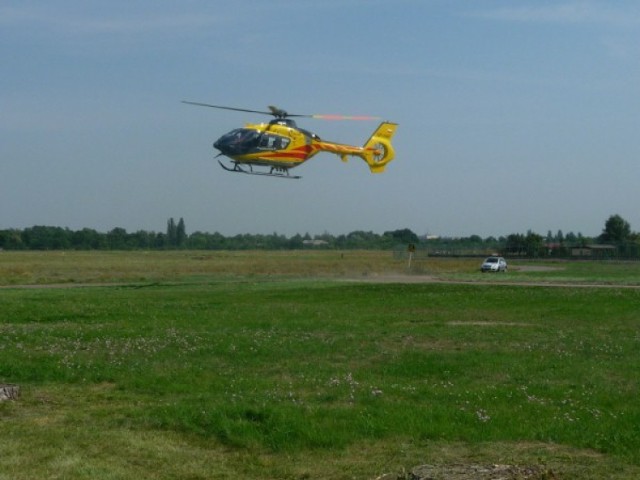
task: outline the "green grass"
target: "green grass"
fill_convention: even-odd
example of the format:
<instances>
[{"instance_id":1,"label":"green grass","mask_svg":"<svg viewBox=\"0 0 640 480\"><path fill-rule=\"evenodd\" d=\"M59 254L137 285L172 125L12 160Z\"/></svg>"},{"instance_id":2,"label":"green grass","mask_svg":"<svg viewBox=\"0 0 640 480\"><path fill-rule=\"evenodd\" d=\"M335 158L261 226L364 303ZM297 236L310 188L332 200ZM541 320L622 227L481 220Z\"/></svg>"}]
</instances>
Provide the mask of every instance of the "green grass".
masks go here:
<instances>
[{"instance_id":1,"label":"green grass","mask_svg":"<svg viewBox=\"0 0 640 480\"><path fill-rule=\"evenodd\" d=\"M452 260L448 259L429 259L421 264L420 268L424 268L426 273L434 274L444 279L504 283L527 283L534 282L554 284L603 285L636 286L640 285L640 262L632 261L571 261L563 260L555 261L543 260L539 261L518 259L509 261L509 273L491 274L479 274L478 269L479 263L477 259Z\"/></svg>"},{"instance_id":2,"label":"green grass","mask_svg":"<svg viewBox=\"0 0 640 480\"><path fill-rule=\"evenodd\" d=\"M138 251L122 252L100 251L93 252L73 251L43 252L26 251L22 252L0 252L0 285L63 284L84 284L132 282L145 283L163 281L195 281L200 282L209 278L235 280L240 278L293 276L297 278L308 276L349 277L403 270L405 262L396 262L390 252L368 251L232 251Z\"/></svg>"},{"instance_id":3,"label":"green grass","mask_svg":"<svg viewBox=\"0 0 640 480\"><path fill-rule=\"evenodd\" d=\"M0 478L373 478L385 472L400 472L422 463L505 463L546 465L561 478L637 478L640 473L640 328L640 290L624 288L527 287L522 285L357 283L311 277L314 268L326 276L331 264L345 258L282 257L277 276L254 273L256 254L234 256L228 266L193 271L173 252L130 270L118 267L129 254L114 254L111 279L129 283L107 287L0 290L0 382L20 384L23 396L17 401L0 403ZM384 259L379 267L374 256L365 255L348 268L368 275L394 267ZM85 283L91 263L82 256L67 275ZM56 277L44 253L38 277ZM456 265L457 275L484 277ZM597 264L586 269L585 280L596 278ZM606 265L601 279L616 276ZM258 264L279 263L267 255ZM230 275L234 261L241 276Z\"/></svg>"}]
</instances>

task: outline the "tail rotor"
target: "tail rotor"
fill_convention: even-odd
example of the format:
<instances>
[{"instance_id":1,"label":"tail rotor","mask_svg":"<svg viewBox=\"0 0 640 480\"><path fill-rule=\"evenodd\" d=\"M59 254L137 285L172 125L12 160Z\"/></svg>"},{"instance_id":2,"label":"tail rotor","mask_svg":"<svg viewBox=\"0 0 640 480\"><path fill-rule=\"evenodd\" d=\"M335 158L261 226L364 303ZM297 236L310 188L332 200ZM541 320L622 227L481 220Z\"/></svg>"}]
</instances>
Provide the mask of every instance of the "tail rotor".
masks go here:
<instances>
[{"instance_id":1,"label":"tail rotor","mask_svg":"<svg viewBox=\"0 0 640 480\"><path fill-rule=\"evenodd\" d=\"M397 123L383 122L364 145L362 157L369 166L372 173L379 173L383 172L387 164L395 158L395 151L391 143L391 140L397 129Z\"/></svg>"}]
</instances>

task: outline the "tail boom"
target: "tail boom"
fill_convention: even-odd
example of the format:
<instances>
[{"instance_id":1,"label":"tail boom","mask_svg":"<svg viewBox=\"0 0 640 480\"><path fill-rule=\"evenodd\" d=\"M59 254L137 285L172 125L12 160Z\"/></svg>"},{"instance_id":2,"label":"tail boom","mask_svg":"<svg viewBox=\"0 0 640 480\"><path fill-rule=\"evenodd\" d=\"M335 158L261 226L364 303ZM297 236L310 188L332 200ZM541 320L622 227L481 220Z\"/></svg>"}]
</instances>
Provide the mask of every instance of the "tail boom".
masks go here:
<instances>
[{"instance_id":1,"label":"tail boom","mask_svg":"<svg viewBox=\"0 0 640 480\"><path fill-rule=\"evenodd\" d=\"M349 156L356 156L362 158L369 166L372 173L379 173L383 172L387 164L395 158L395 152L391 140L397 128L397 124L389 122L382 122L367 141L363 147L359 147L322 141L315 142L314 147L314 154L320 151L324 151L338 155L342 160L346 162Z\"/></svg>"}]
</instances>

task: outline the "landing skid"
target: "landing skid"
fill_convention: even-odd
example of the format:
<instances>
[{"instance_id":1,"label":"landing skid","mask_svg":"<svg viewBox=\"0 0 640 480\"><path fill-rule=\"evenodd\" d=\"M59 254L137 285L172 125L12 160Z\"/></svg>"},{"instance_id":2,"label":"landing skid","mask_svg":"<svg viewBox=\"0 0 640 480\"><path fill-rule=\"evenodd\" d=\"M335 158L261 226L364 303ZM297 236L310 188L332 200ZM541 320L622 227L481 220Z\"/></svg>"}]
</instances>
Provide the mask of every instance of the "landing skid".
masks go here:
<instances>
[{"instance_id":1,"label":"landing skid","mask_svg":"<svg viewBox=\"0 0 640 480\"><path fill-rule=\"evenodd\" d=\"M223 169L230 172L238 173L242 173L252 175L266 176L289 179L300 179L302 176L295 176L289 175L289 172L287 168L283 168L271 167L270 171L266 172L260 171L254 171L252 165L248 164L248 170L243 168L237 163L233 163L233 167L229 167L227 166L219 160L217 161Z\"/></svg>"}]
</instances>

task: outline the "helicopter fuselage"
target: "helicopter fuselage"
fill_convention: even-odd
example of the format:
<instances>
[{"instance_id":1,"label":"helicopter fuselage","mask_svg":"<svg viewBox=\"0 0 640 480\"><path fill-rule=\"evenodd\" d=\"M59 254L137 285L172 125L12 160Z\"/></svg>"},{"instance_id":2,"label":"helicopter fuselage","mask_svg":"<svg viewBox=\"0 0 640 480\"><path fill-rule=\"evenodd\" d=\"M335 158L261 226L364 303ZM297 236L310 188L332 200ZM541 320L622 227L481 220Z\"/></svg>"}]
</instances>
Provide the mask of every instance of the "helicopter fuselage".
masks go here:
<instances>
[{"instance_id":1,"label":"helicopter fuselage","mask_svg":"<svg viewBox=\"0 0 640 480\"><path fill-rule=\"evenodd\" d=\"M237 163L274 166L284 168L292 168L304 162L316 153L312 146L314 141L320 140L317 135L297 127L292 120L275 120L267 124L248 124L241 128L234 129L218 139L213 145L221 154L230 158Z\"/></svg>"},{"instance_id":2,"label":"helicopter fuselage","mask_svg":"<svg viewBox=\"0 0 640 480\"><path fill-rule=\"evenodd\" d=\"M373 173L382 172L387 163L393 159L394 153L390 141L395 132L397 124L383 121L363 147L323 141L316 134L300 128L291 119L276 119L269 123L247 124L242 128L235 129L220 137L213 145L221 154L230 158L236 166L240 164L266 166L285 171L301 164L321 151L337 154L344 162L351 156L356 156L365 160Z\"/></svg>"}]
</instances>

